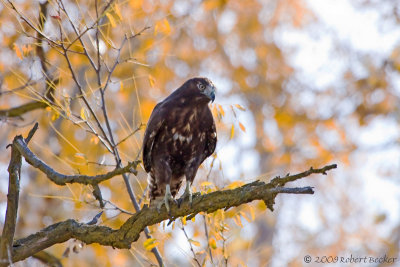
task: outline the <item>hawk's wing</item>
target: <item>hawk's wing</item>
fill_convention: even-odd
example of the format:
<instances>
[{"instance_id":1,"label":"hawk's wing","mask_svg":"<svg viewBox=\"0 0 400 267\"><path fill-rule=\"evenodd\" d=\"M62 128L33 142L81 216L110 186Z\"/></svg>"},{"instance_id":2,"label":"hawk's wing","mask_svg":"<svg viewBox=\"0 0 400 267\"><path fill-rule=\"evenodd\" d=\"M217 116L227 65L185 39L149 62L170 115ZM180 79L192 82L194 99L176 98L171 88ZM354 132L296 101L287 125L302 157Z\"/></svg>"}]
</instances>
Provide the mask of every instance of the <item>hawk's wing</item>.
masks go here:
<instances>
[{"instance_id":1,"label":"hawk's wing","mask_svg":"<svg viewBox=\"0 0 400 267\"><path fill-rule=\"evenodd\" d=\"M206 133L206 139L207 141L205 149L203 155L202 162L207 158L213 154L215 150L217 141L217 136L215 122L212 116L212 114L210 110L209 112L209 118L210 118L212 122L212 126L208 128L208 130Z\"/></svg>"},{"instance_id":2,"label":"hawk's wing","mask_svg":"<svg viewBox=\"0 0 400 267\"><path fill-rule=\"evenodd\" d=\"M158 134L160 129L164 122L162 114L162 103L158 103L153 110L147 125L143 142L143 159L144 167L146 172L150 172L151 168L151 154L155 139Z\"/></svg>"}]
</instances>

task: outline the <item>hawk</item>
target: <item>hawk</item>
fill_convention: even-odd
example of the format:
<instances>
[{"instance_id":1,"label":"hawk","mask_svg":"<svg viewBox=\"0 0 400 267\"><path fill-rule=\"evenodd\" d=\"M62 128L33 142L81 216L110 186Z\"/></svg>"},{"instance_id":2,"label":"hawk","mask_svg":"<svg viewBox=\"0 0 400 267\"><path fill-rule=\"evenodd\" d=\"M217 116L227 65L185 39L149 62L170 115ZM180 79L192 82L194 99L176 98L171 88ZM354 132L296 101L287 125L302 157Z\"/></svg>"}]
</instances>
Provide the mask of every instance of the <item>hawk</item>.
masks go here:
<instances>
[{"instance_id":1,"label":"hawk","mask_svg":"<svg viewBox=\"0 0 400 267\"><path fill-rule=\"evenodd\" d=\"M186 179L186 186L185 191L179 202L179 205L187 196L191 205L192 201L191 185L202 162L214 152L217 141L217 137L215 123L210 109L207 104L215 99L215 87L211 81L206 78L199 77L190 79L172 93L165 99L156 105L151 115L146 128L143 143L143 160L145 171L150 174L148 181L150 202L163 198L157 205L158 212L164 202L168 213L170 210L169 201L177 203L174 198L179 190L184 178Z\"/></svg>"}]
</instances>

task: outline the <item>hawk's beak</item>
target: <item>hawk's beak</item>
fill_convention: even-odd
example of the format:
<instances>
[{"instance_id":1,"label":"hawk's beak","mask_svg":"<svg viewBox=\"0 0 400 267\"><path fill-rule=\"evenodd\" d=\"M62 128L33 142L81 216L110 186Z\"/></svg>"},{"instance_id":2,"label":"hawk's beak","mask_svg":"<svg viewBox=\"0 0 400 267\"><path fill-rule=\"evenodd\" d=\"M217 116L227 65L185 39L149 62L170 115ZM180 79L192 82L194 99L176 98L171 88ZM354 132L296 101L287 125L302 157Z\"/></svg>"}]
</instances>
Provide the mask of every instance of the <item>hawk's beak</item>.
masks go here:
<instances>
[{"instance_id":1,"label":"hawk's beak","mask_svg":"<svg viewBox=\"0 0 400 267\"><path fill-rule=\"evenodd\" d=\"M215 87L213 86L207 86L207 87L204 93L209 97L212 102L214 102L215 98Z\"/></svg>"},{"instance_id":2,"label":"hawk's beak","mask_svg":"<svg viewBox=\"0 0 400 267\"><path fill-rule=\"evenodd\" d=\"M210 95L211 101L214 102L215 98L215 90L213 90Z\"/></svg>"}]
</instances>

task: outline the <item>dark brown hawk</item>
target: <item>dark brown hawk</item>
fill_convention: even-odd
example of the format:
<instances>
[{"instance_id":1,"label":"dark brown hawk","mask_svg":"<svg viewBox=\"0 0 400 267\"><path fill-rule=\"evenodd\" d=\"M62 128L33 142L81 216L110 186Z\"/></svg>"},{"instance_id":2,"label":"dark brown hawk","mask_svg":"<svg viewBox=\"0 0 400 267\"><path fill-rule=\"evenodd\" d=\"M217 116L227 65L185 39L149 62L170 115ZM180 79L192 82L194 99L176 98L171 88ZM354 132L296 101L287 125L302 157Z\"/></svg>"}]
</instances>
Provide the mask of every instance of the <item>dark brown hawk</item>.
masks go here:
<instances>
[{"instance_id":1,"label":"dark brown hawk","mask_svg":"<svg viewBox=\"0 0 400 267\"><path fill-rule=\"evenodd\" d=\"M184 176L186 180L186 187L185 192L180 201L188 197L191 204L192 201L191 185L202 162L214 152L216 146L217 138L216 129L212 114L208 106L208 102L215 100L215 87L209 79L205 78L194 78L187 81L164 100L156 105L151 115L146 128L143 144L143 160L145 171L149 173L149 197L151 202L162 197L164 201L158 202L157 209L159 210L164 202L169 213L169 201L175 202L174 198L178 191L182 183Z\"/></svg>"}]
</instances>

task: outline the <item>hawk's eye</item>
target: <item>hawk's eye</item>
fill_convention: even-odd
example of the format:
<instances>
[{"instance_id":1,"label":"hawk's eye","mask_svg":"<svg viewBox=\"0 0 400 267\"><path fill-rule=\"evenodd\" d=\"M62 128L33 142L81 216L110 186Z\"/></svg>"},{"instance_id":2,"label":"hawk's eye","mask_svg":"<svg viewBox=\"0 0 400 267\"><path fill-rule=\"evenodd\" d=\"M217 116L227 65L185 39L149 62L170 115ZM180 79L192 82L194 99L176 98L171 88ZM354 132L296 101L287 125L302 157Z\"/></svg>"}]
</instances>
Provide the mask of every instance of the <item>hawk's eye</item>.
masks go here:
<instances>
[{"instance_id":1,"label":"hawk's eye","mask_svg":"<svg viewBox=\"0 0 400 267\"><path fill-rule=\"evenodd\" d=\"M205 85L201 83L199 83L198 86L199 89L203 91L205 89Z\"/></svg>"}]
</instances>

